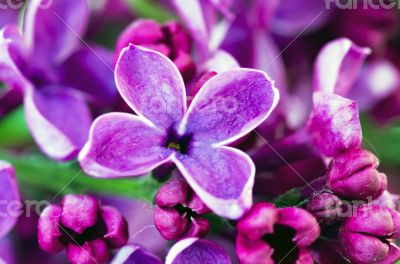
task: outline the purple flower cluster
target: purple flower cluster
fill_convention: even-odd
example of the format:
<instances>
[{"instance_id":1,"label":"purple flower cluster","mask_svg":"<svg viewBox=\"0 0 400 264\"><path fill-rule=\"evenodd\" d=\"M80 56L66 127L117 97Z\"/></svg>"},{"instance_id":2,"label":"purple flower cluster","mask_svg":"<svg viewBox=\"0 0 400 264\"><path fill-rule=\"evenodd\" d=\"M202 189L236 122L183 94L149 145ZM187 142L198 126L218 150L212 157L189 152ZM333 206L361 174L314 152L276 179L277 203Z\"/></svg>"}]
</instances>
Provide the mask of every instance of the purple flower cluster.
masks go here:
<instances>
[{"instance_id":1,"label":"purple flower cluster","mask_svg":"<svg viewBox=\"0 0 400 264\"><path fill-rule=\"evenodd\" d=\"M227 264L321 263L390 264L400 261L400 196L396 194L396 179L392 176L399 168L388 162L363 135L366 120L387 125L400 115L400 72L399 35L396 25L397 14L391 10L341 10L320 0L185 0L130 2L131 6L120 0L93 1L89 0L28 0L24 9L2 9L5 1L0 0L0 138L3 133L3 119L8 121L18 108L23 109L26 125L37 149L29 143L3 150L0 140L0 158L19 157L32 152L42 152L54 166L41 166L43 172L81 167L37 216L28 219L34 230L19 215L11 214L12 203L22 203L15 175L20 179L22 197L47 197L46 186L54 183L37 181L27 176L37 159L0 161L0 214L0 244L0 263L25 262L25 258L11 257L16 253L1 244L15 225L15 242L7 242L22 248L34 232L38 247L29 245L25 251L52 254L51 263L96 264L110 263ZM137 187L128 192L123 187L110 190L119 179L121 183L137 182ZM147 203L109 196L123 191L129 198L147 198ZM69 188L72 181L80 181L79 189ZM111 42L109 51L99 43ZM147 16L160 16L154 21ZM123 24L117 31L116 22Z\"/></svg>"}]
</instances>

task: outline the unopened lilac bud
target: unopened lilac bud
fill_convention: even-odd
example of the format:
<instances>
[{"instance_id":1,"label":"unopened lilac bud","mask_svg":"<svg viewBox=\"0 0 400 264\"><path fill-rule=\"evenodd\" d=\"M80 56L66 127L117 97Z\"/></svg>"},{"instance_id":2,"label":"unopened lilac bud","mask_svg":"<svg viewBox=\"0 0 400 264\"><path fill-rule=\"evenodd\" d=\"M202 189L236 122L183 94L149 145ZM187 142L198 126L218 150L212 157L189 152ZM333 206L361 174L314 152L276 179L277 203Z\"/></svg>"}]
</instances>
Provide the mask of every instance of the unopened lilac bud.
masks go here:
<instances>
[{"instance_id":1,"label":"unopened lilac bud","mask_svg":"<svg viewBox=\"0 0 400 264\"><path fill-rule=\"evenodd\" d=\"M386 175L377 171L377 168L379 164L378 160L375 155L374 155L368 151L360 149L354 149L341 154L333 159L329 167L327 178L327 186L337 195L349 199L360 199L364 200L369 198L374 199L380 196L386 188L387 184L387 180Z\"/></svg>"},{"instance_id":2,"label":"unopened lilac bud","mask_svg":"<svg viewBox=\"0 0 400 264\"><path fill-rule=\"evenodd\" d=\"M398 238L400 233L400 215L398 212L386 207L382 207L374 205L366 205L355 208L354 215L346 219L339 232L339 237L343 245L345 255L350 259L351 263L361 264L374 263L394 263L400 259L400 249L395 245L390 242L390 239Z\"/></svg>"},{"instance_id":3,"label":"unopened lilac bud","mask_svg":"<svg viewBox=\"0 0 400 264\"><path fill-rule=\"evenodd\" d=\"M74 264L108 263L110 256L110 250L122 247L128 242L128 229L126 221L119 211L112 207L106 206L101 206L97 199L91 196L85 195L66 195L62 202L62 207L51 205L44 210L39 219L38 226L38 235L39 245L41 249L49 253L57 253L66 248L68 260Z\"/></svg>"},{"instance_id":4,"label":"unopened lilac bud","mask_svg":"<svg viewBox=\"0 0 400 264\"><path fill-rule=\"evenodd\" d=\"M307 205L307 210L316 217L318 221L320 221L325 224L331 224L336 222L341 219L342 207L343 204L340 198L333 194L329 193L321 193L311 197Z\"/></svg>"},{"instance_id":5,"label":"unopened lilac bud","mask_svg":"<svg viewBox=\"0 0 400 264\"><path fill-rule=\"evenodd\" d=\"M164 208L156 207L154 211L154 223L157 229L164 238L168 240L173 240L181 236L185 232L188 227L188 220L186 215L181 215L178 210L176 210L173 208Z\"/></svg>"},{"instance_id":6,"label":"unopened lilac bud","mask_svg":"<svg viewBox=\"0 0 400 264\"><path fill-rule=\"evenodd\" d=\"M189 237L203 237L208 234L210 226L209 221L205 218L201 216L210 212L210 210L192 190L183 178L177 177L172 179L160 188L156 196L156 206L154 213L154 222L157 229L164 238L168 240L174 240Z\"/></svg>"}]
</instances>

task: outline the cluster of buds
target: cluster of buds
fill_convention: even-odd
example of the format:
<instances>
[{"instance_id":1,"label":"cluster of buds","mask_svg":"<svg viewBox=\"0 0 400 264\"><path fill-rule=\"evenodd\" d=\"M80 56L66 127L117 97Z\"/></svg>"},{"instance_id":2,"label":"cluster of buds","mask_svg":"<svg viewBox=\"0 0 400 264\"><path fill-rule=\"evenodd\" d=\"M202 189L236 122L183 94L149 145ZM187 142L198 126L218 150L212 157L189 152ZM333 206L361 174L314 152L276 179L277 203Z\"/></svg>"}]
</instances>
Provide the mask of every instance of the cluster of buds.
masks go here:
<instances>
[{"instance_id":1,"label":"cluster of buds","mask_svg":"<svg viewBox=\"0 0 400 264\"><path fill-rule=\"evenodd\" d=\"M159 52L171 59L178 68L182 75L185 81L189 81L196 74L196 66L190 54L191 46L191 41L189 36L176 21L169 21L162 25L155 21L146 19L139 19L131 24L121 35L118 40L116 50L117 58L124 47L125 49L129 44L133 44L142 46Z\"/></svg>"},{"instance_id":2,"label":"cluster of buds","mask_svg":"<svg viewBox=\"0 0 400 264\"><path fill-rule=\"evenodd\" d=\"M39 245L41 249L49 253L57 253L65 249L70 262L78 264L107 263L111 259L110 250L123 247L128 242L128 229L127 222L117 209L107 206L101 206L97 199L88 195L68 195L64 197L61 206L55 205L51 205L45 208L40 217L38 225L38 235Z\"/></svg>"},{"instance_id":3,"label":"cluster of buds","mask_svg":"<svg viewBox=\"0 0 400 264\"><path fill-rule=\"evenodd\" d=\"M208 220L202 216L211 212L209 209L191 189L187 183L183 178L174 178L162 186L159 190L156 196L156 207L154 213L154 222L157 229L164 238L168 240L176 240L189 237L203 237L207 235L209 230L210 225Z\"/></svg>"}]
</instances>

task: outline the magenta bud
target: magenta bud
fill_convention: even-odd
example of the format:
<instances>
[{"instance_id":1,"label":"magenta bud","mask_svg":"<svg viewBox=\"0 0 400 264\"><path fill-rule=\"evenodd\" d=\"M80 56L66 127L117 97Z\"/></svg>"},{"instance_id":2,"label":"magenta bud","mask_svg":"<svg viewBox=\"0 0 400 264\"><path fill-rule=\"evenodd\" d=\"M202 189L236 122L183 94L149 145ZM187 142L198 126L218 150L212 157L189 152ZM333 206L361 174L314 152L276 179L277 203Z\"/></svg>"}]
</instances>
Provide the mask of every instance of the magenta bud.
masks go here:
<instances>
[{"instance_id":1,"label":"magenta bud","mask_svg":"<svg viewBox=\"0 0 400 264\"><path fill-rule=\"evenodd\" d=\"M360 199L365 200L369 198L374 199L380 196L386 188L387 184L387 180L386 175L377 171L377 168L379 164L378 160L375 155L374 155L368 151L360 149L353 149L342 154L333 159L329 167L329 170L327 176L327 186L337 195L347 199Z\"/></svg>"},{"instance_id":2,"label":"magenta bud","mask_svg":"<svg viewBox=\"0 0 400 264\"><path fill-rule=\"evenodd\" d=\"M319 222L326 224L332 224L340 220L342 211L343 211L342 207L343 203L336 195L329 193L321 193L311 197L307 205L307 211L314 215Z\"/></svg>"},{"instance_id":3,"label":"magenta bud","mask_svg":"<svg viewBox=\"0 0 400 264\"><path fill-rule=\"evenodd\" d=\"M196 72L196 66L190 54L191 46L192 45L190 37L176 21L169 21L162 25L155 21L146 19L139 19L131 24L119 37L116 48L116 58L118 58L122 50L130 44L139 45L159 52L166 56L173 61L181 73L185 81L191 80L194 76Z\"/></svg>"},{"instance_id":4,"label":"magenta bud","mask_svg":"<svg viewBox=\"0 0 400 264\"><path fill-rule=\"evenodd\" d=\"M400 259L400 253L398 248L390 242L390 239L398 238L400 233L400 213L389 208L372 205L365 205L355 208L354 215L345 220L339 232L339 237L343 245L344 253L350 259L352 263L360 264L369 263L394 263Z\"/></svg>"},{"instance_id":5,"label":"magenta bud","mask_svg":"<svg viewBox=\"0 0 400 264\"><path fill-rule=\"evenodd\" d=\"M62 202L62 207L51 205L46 208L40 216L38 223L38 239L40 248L49 253L57 253L66 248L68 260L73 264L90 263L108 263L110 256L110 250L122 247L128 242L128 229L126 220L117 209L107 206L101 206L97 199L88 195L66 195Z\"/></svg>"},{"instance_id":6,"label":"magenta bud","mask_svg":"<svg viewBox=\"0 0 400 264\"><path fill-rule=\"evenodd\" d=\"M172 179L160 188L156 196L156 206L154 213L154 222L157 229L164 238L168 240L176 240L189 237L203 237L207 235L210 228L209 221L201 215L210 213L210 210L198 196L189 186L183 178L178 177Z\"/></svg>"},{"instance_id":7,"label":"magenta bud","mask_svg":"<svg viewBox=\"0 0 400 264\"><path fill-rule=\"evenodd\" d=\"M67 256L70 262L78 264L107 264L110 258L110 253L108 248L105 242L101 239L97 239L97 240L86 242L82 245L70 244L67 249Z\"/></svg>"},{"instance_id":8,"label":"magenta bud","mask_svg":"<svg viewBox=\"0 0 400 264\"><path fill-rule=\"evenodd\" d=\"M94 225L97 221L97 215L99 207L99 204L96 198L88 195L68 195L63 198L62 204L62 208L61 223L66 227L74 231L79 234L82 234L84 230Z\"/></svg>"},{"instance_id":9,"label":"magenta bud","mask_svg":"<svg viewBox=\"0 0 400 264\"><path fill-rule=\"evenodd\" d=\"M186 215L181 215L176 209L172 208L164 208L156 207L154 211L154 223L156 227L160 233L165 239L169 240L173 240L178 238L185 232L189 225Z\"/></svg>"},{"instance_id":10,"label":"magenta bud","mask_svg":"<svg viewBox=\"0 0 400 264\"><path fill-rule=\"evenodd\" d=\"M173 179L169 181L160 188L157 193L156 198L156 204L161 207L172 207L178 204L182 204L186 202L188 195L189 186L183 178L173 178Z\"/></svg>"}]
</instances>

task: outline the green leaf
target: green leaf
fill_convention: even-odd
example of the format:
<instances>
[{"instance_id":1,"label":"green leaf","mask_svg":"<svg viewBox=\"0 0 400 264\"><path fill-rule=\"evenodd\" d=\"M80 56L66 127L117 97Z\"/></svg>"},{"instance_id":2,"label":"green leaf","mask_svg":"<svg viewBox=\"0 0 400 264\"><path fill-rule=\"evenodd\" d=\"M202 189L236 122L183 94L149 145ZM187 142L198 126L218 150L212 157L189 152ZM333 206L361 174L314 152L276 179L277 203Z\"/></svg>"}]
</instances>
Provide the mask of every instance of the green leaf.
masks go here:
<instances>
[{"instance_id":1,"label":"green leaf","mask_svg":"<svg viewBox=\"0 0 400 264\"><path fill-rule=\"evenodd\" d=\"M171 19L175 18L174 15L163 7L157 4L157 2L153 0L125 0L129 5L132 9L135 14L140 17L145 18L153 19L161 23Z\"/></svg>"},{"instance_id":2,"label":"green leaf","mask_svg":"<svg viewBox=\"0 0 400 264\"><path fill-rule=\"evenodd\" d=\"M17 108L4 117L0 119L0 147L17 147L24 146L33 142L31 135L27 127L25 120L24 110L22 106Z\"/></svg>"},{"instance_id":3,"label":"green leaf","mask_svg":"<svg viewBox=\"0 0 400 264\"><path fill-rule=\"evenodd\" d=\"M299 189L292 189L274 199L272 202L273 203L278 207L282 208L283 207L287 207L298 206L302 203L301 196Z\"/></svg>"},{"instance_id":4,"label":"green leaf","mask_svg":"<svg viewBox=\"0 0 400 264\"><path fill-rule=\"evenodd\" d=\"M363 146L371 151L381 160L383 164L387 164L393 166L400 167L400 150L399 146L400 138L400 122L395 122L387 126L382 127L376 124L369 118L365 116L361 116L361 122L363 130Z\"/></svg>"},{"instance_id":5,"label":"green leaf","mask_svg":"<svg viewBox=\"0 0 400 264\"><path fill-rule=\"evenodd\" d=\"M81 194L82 193L90 193L107 196L117 196L143 200L153 202L156 193L161 185L150 175L134 178L112 179L97 179L84 174L76 162L60 163L51 160L39 154L30 154L18 155L0 149L0 160L4 160L10 162L15 168L21 190L30 190L34 188L37 190L47 191L54 198L62 196L69 193Z\"/></svg>"}]
</instances>

